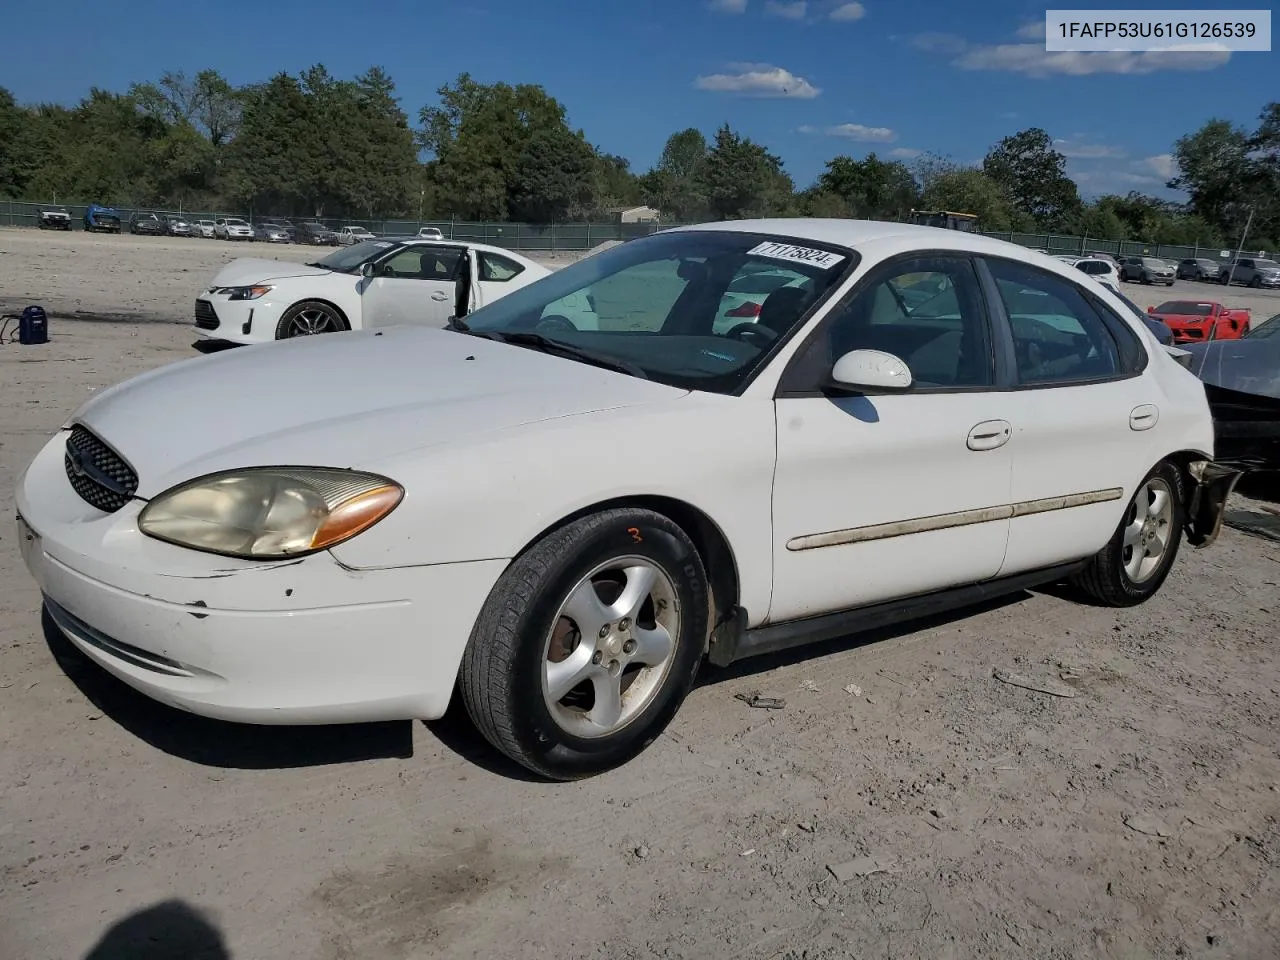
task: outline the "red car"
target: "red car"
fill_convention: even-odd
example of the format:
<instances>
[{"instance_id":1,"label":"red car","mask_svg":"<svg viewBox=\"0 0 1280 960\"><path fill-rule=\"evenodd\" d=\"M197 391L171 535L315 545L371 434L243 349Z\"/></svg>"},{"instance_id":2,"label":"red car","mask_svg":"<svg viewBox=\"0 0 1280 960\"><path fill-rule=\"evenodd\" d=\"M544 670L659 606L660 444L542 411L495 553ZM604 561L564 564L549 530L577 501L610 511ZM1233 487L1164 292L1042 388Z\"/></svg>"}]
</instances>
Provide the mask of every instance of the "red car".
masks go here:
<instances>
[{"instance_id":1,"label":"red car","mask_svg":"<svg viewBox=\"0 0 1280 960\"><path fill-rule=\"evenodd\" d=\"M1213 340L1239 339L1250 330L1251 314L1249 309L1229 309L1216 301L1167 301L1157 307L1149 307L1147 313L1164 322L1173 331L1175 344Z\"/></svg>"}]
</instances>

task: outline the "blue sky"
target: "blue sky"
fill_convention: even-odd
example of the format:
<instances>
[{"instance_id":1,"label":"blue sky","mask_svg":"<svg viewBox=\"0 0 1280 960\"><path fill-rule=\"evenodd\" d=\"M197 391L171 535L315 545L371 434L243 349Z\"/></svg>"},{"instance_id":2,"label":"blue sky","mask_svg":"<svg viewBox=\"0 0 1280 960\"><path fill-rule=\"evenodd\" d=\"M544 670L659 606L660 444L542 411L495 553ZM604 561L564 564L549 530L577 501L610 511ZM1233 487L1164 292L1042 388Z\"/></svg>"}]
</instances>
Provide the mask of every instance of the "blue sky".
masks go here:
<instances>
[{"instance_id":1,"label":"blue sky","mask_svg":"<svg viewBox=\"0 0 1280 960\"><path fill-rule=\"evenodd\" d=\"M691 125L710 133L724 121L782 156L799 187L808 185L836 153L908 157L915 151L937 150L964 162L979 160L994 141L1027 126L1042 126L1056 139L1085 195L1133 189L1162 193L1173 140L1217 115L1252 128L1278 73L1274 54L1046 54L1042 45L1044 5L1018 0L859 0L426 0L355 3L350 0L219 0L213 3L136 0L114 3L68 0L62 3L16 4L3 15L7 34L20 41L0 64L0 81L22 102L75 102L93 85L116 91L170 69L218 68L234 83L260 80L281 69L294 72L320 61L339 76L351 76L377 63L392 73L409 116L464 69L481 81L538 82L566 105L570 121L602 149L628 157L640 173L656 160L667 134ZM15 54L39 52L28 64Z\"/></svg>"}]
</instances>

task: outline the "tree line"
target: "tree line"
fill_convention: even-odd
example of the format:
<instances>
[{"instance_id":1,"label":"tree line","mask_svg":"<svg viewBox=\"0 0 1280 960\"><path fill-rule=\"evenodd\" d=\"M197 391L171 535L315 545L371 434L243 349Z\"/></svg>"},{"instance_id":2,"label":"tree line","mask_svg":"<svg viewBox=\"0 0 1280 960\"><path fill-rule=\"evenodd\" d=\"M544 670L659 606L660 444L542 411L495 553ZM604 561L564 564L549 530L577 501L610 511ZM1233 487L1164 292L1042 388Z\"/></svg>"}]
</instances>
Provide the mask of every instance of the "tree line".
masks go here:
<instances>
[{"instance_id":1,"label":"tree line","mask_svg":"<svg viewBox=\"0 0 1280 960\"><path fill-rule=\"evenodd\" d=\"M932 152L909 162L877 157L834 156L813 184L799 189L778 155L725 124L709 137L694 128L672 134L653 169L637 174L626 159L603 151L569 123L565 106L536 84L479 83L466 73L437 90L437 101L421 108L414 124L401 105L391 76L377 66L352 79L339 79L318 64L295 75L281 72L264 82L235 87L215 70L165 73L157 82L135 83L123 94L94 88L78 105L21 105L0 87L0 197L194 209L247 209L291 216L496 220L544 223L608 219L619 209L648 203L672 221L796 215L903 220L913 208L975 212L986 230L1058 233L1169 244L1235 245L1251 216L1249 249L1271 249L1280 238L1280 102L1267 103L1252 130L1215 118L1171 147L1178 174L1167 184L1187 193L1182 205L1136 192L1083 201L1050 134L1040 128L1024 129L997 142L979 165L966 165Z\"/></svg>"}]
</instances>

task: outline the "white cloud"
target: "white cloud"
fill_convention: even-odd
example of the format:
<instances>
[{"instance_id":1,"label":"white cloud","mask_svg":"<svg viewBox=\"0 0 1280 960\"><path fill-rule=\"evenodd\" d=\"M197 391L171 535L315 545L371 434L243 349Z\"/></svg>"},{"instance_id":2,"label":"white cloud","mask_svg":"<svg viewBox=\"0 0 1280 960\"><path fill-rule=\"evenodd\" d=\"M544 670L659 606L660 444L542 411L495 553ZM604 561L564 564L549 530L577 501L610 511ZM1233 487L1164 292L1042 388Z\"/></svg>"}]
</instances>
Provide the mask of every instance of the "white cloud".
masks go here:
<instances>
[{"instance_id":1,"label":"white cloud","mask_svg":"<svg viewBox=\"0 0 1280 960\"><path fill-rule=\"evenodd\" d=\"M1065 157L1069 159L1122 159L1128 156L1127 151L1122 148L1098 143L1085 142L1079 139L1055 139L1054 148Z\"/></svg>"},{"instance_id":2,"label":"white cloud","mask_svg":"<svg viewBox=\"0 0 1280 960\"><path fill-rule=\"evenodd\" d=\"M753 97L809 99L818 97L821 90L802 77L798 76L783 68L768 64L735 64L728 66L732 73L722 73L700 76L695 80L694 87L705 91L740 94Z\"/></svg>"},{"instance_id":3,"label":"white cloud","mask_svg":"<svg viewBox=\"0 0 1280 960\"><path fill-rule=\"evenodd\" d=\"M962 52L969 46L964 38L954 34L939 32L926 32L913 35L907 39L910 45L923 51L950 54L958 54Z\"/></svg>"},{"instance_id":4,"label":"white cloud","mask_svg":"<svg viewBox=\"0 0 1280 960\"><path fill-rule=\"evenodd\" d=\"M830 19L837 21L850 22L862 19L866 13L865 7L859 2L848 2L837 6L830 14Z\"/></svg>"},{"instance_id":5,"label":"white cloud","mask_svg":"<svg viewBox=\"0 0 1280 960\"><path fill-rule=\"evenodd\" d=\"M921 155L923 151L913 148L900 147L889 151L889 156L894 159L903 160L913 159Z\"/></svg>"},{"instance_id":6,"label":"white cloud","mask_svg":"<svg viewBox=\"0 0 1280 960\"><path fill-rule=\"evenodd\" d=\"M1169 180L1178 174L1178 168L1171 154L1163 154L1145 158L1140 162L1163 180Z\"/></svg>"},{"instance_id":7,"label":"white cloud","mask_svg":"<svg viewBox=\"0 0 1280 960\"><path fill-rule=\"evenodd\" d=\"M1014 33L1018 38L1028 40L1044 40L1046 33L1046 25L1045 21L1036 21L1025 24L1017 29Z\"/></svg>"},{"instance_id":8,"label":"white cloud","mask_svg":"<svg viewBox=\"0 0 1280 960\"><path fill-rule=\"evenodd\" d=\"M952 63L962 69L1012 72L1040 78L1056 75L1081 76L1099 74L1148 74L1160 71L1203 71L1215 69L1227 63L1231 57L1230 51L1199 49L1194 51L1108 52L1047 52L1041 44L980 45L969 47Z\"/></svg>"},{"instance_id":9,"label":"white cloud","mask_svg":"<svg viewBox=\"0 0 1280 960\"><path fill-rule=\"evenodd\" d=\"M793 2L783 2L783 0L768 0L765 5L765 12L768 14L789 19L799 20L805 17L807 10L807 0L793 0Z\"/></svg>"},{"instance_id":10,"label":"white cloud","mask_svg":"<svg viewBox=\"0 0 1280 960\"><path fill-rule=\"evenodd\" d=\"M882 127L871 127L860 124L850 123L845 123L837 125L819 128L808 125L800 126L799 132L807 134L821 133L829 136L838 137L858 142L887 143L892 142L897 139L897 134L893 129Z\"/></svg>"},{"instance_id":11,"label":"white cloud","mask_svg":"<svg viewBox=\"0 0 1280 960\"><path fill-rule=\"evenodd\" d=\"M731 14L741 14L745 12L747 7L747 0L709 0L708 6L714 11Z\"/></svg>"}]
</instances>

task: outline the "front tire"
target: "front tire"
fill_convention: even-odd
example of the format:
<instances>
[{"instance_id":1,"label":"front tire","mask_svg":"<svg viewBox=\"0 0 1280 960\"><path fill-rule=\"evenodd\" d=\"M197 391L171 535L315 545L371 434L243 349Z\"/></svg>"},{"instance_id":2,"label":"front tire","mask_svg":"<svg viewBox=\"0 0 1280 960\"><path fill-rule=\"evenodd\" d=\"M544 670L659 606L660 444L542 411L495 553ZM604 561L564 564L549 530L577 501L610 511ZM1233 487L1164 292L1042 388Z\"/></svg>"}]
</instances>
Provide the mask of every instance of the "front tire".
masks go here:
<instances>
[{"instance_id":1,"label":"front tire","mask_svg":"<svg viewBox=\"0 0 1280 960\"><path fill-rule=\"evenodd\" d=\"M349 324L337 309L325 303L316 301L303 301L292 306L285 311L277 325L276 334L277 340L345 331L349 329Z\"/></svg>"},{"instance_id":2,"label":"front tire","mask_svg":"<svg viewBox=\"0 0 1280 960\"><path fill-rule=\"evenodd\" d=\"M512 563L495 586L477 619L459 670L459 688L469 717L491 745L525 768L556 781L583 778L620 766L640 753L667 727L694 683L708 633L708 581L701 559L688 534L666 517L645 509L612 509L576 520L546 536Z\"/></svg>"},{"instance_id":3,"label":"front tire","mask_svg":"<svg viewBox=\"0 0 1280 960\"><path fill-rule=\"evenodd\" d=\"M1118 607L1135 606L1148 600L1160 589L1176 558L1181 540L1185 517L1183 476L1179 468L1168 460L1156 466L1140 484L1111 540L1089 562L1088 566L1074 578L1074 584L1093 600L1105 606Z\"/></svg>"}]
</instances>

